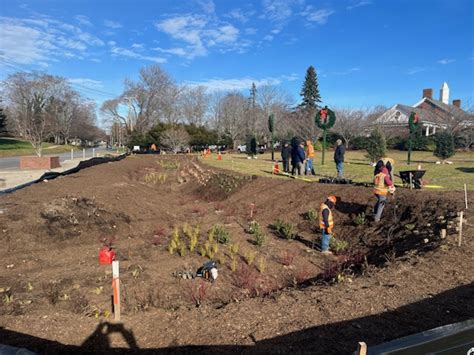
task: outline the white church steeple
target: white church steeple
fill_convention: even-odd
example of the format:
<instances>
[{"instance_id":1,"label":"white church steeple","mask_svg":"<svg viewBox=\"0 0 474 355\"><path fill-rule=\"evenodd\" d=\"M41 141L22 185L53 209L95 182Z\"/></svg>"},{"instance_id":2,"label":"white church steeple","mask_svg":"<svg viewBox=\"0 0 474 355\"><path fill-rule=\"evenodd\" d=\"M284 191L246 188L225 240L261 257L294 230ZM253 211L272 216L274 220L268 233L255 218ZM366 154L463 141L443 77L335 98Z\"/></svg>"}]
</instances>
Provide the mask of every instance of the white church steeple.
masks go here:
<instances>
[{"instance_id":1,"label":"white church steeple","mask_svg":"<svg viewBox=\"0 0 474 355\"><path fill-rule=\"evenodd\" d=\"M440 90L440 96L439 101L440 101L446 104L449 104L449 88L447 82L444 82Z\"/></svg>"}]
</instances>

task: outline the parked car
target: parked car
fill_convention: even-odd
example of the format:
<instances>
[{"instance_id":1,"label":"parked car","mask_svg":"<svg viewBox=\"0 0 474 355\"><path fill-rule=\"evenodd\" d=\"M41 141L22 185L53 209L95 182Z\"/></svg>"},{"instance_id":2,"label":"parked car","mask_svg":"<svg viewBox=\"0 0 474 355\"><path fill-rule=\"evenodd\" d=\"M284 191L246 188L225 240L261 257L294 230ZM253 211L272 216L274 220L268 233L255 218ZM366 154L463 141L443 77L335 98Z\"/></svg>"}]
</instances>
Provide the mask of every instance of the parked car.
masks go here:
<instances>
[{"instance_id":1,"label":"parked car","mask_svg":"<svg viewBox=\"0 0 474 355\"><path fill-rule=\"evenodd\" d=\"M247 151L246 146L244 143L243 145L239 145L237 148L237 151L240 153L245 153Z\"/></svg>"}]
</instances>

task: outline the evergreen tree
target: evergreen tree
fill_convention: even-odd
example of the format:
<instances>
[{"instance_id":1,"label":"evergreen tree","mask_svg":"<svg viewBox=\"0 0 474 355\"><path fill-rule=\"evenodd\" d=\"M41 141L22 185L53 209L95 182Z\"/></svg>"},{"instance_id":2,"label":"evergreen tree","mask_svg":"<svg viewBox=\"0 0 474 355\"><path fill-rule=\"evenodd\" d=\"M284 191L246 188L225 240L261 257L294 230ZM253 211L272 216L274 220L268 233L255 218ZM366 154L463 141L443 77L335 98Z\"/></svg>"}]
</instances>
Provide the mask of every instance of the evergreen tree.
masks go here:
<instances>
[{"instance_id":1,"label":"evergreen tree","mask_svg":"<svg viewBox=\"0 0 474 355\"><path fill-rule=\"evenodd\" d=\"M375 128L371 133L367 143L367 156L372 162L376 162L382 158L386 155L386 140L384 134L379 128Z\"/></svg>"},{"instance_id":2,"label":"evergreen tree","mask_svg":"<svg viewBox=\"0 0 474 355\"><path fill-rule=\"evenodd\" d=\"M320 103L321 99L318 87L317 74L313 66L310 66L307 70L304 83L300 94L302 97L302 102L300 105L301 108L306 109L310 109L315 110L319 107L318 103Z\"/></svg>"},{"instance_id":3,"label":"evergreen tree","mask_svg":"<svg viewBox=\"0 0 474 355\"><path fill-rule=\"evenodd\" d=\"M250 90L249 102L249 106L251 109L255 109L256 107L256 101L257 91L256 86L254 82L252 82L252 86Z\"/></svg>"},{"instance_id":4,"label":"evergreen tree","mask_svg":"<svg viewBox=\"0 0 474 355\"><path fill-rule=\"evenodd\" d=\"M452 134L448 132L444 131L445 132L438 133L436 136L436 148L434 152L435 156L444 160L454 155L455 154L454 147L454 139Z\"/></svg>"}]
</instances>

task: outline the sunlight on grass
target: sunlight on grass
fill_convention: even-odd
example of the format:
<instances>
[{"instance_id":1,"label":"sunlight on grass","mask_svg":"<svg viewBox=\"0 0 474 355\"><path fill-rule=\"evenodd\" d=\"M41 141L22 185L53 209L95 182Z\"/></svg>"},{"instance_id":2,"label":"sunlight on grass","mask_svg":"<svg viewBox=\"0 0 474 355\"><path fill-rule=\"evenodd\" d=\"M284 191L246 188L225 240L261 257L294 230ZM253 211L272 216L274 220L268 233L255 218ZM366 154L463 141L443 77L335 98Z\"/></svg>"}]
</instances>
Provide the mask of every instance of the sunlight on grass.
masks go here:
<instances>
[{"instance_id":1,"label":"sunlight on grass","mask_svg":"<svg viewBox=\"0 0 474 355\"><path fill-rule=\"evenodd\" d=\"M10 138L0 138L0 157L16 156L25 155L36 155L36 154L30 143L26 141ZM56 154L60 153L69 152L71 149L78 150L78 147L69 145L56 145L49 143L43 143L43 149L42 154L45 155Z\"/></svg>"},{"instance_id":2,"label":"sunlight on grass","mask_svg":"<svg viewBox=\"0 0 474 355\"><path fill-rule=\"evenodd\" d=\"M393 150L388 152L388 156L395 160L395 173L405 170L416 170L419 164L422 170L427 170L423 180L429 185L441 186L446 190L462 190L465 182L469 190L474 190L474 152L459 152L449 160L454 164L435 164L439 159L433 156L432 152L413 152L411 165L406 164L407 152ZM259 155L257 159L247 159L246 154L223 154L223 160L218 162L216 154L202 160L207 165L236 171L243 174L253 174L275 178L288 179L283 176L272 176L273 165L270 153ZM356 182L371 183L373 174L373 168L365 157L365 151L348 151L345 156L344 175ZM332 160L332 151L326 155L326 162L324 166L321 165L321 152L317 152L315 163L316 177L308 177L316 182L321 176L337 176L335 164ZM397 184L401 184L401 178L395 178ZM276 152L275 157L280 159L280 154Z\"/></svg>"}]
</instances>

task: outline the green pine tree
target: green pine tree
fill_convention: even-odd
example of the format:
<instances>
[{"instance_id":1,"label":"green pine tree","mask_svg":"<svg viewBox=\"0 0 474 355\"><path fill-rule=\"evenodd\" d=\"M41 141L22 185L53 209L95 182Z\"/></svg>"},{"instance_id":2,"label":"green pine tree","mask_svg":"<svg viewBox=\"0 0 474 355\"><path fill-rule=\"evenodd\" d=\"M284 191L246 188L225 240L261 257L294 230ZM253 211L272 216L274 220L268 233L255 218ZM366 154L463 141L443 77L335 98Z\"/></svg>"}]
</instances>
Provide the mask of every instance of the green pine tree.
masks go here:
<instances>
[{"instance_id":1,"label":"green pine tree","mask_svg":"<svg viewBox=\"0 0 474 355\"><path fill-rule=\"evenodd\" d=\"M301 108L306 109L310 109L315 110L320 106L317 104L321 102L321 97L319 92L317 74L314 67L310 66L307 70L304 83L300 94L302 97L302 102L300 105Z\"/></svg>"},{"instance_id":2,"label":"green pine tree","mask_svg":"<svg viewBox=\"0 0 474 355\"><path fill-rule=\"evenodd\" d=\"M254 82L252 82L252 86L250 90L249 103L249 105L251 109L255 109L256 107L256 101L257 91L256 86Z\"/></svg>"},{"instance_id":3,"label":"green pine tree","mask_svg":"<svg viewBox=\"0 0 474 355\"><path fill-rule=\"evenodd\" d=\"M454 145L454 139L452 134L448 132L444 131L445 132L441 132L436 135L436 147L434 153L435 156L444 160L454 155L455 154Z\"/></svg>"},{"instance_id":4,"label":"green pine tree","mask_svg":"<svg viewBox=\"0 0 474 355\"><path fill-rule=\"evenodd\" d=\"M368 154L366 155L372 162L376 162L382 158L386 155L386 140L384 135L382 131L378 127L372 131L368 140L366 149Z\"/></svg>"}]
</instances>

